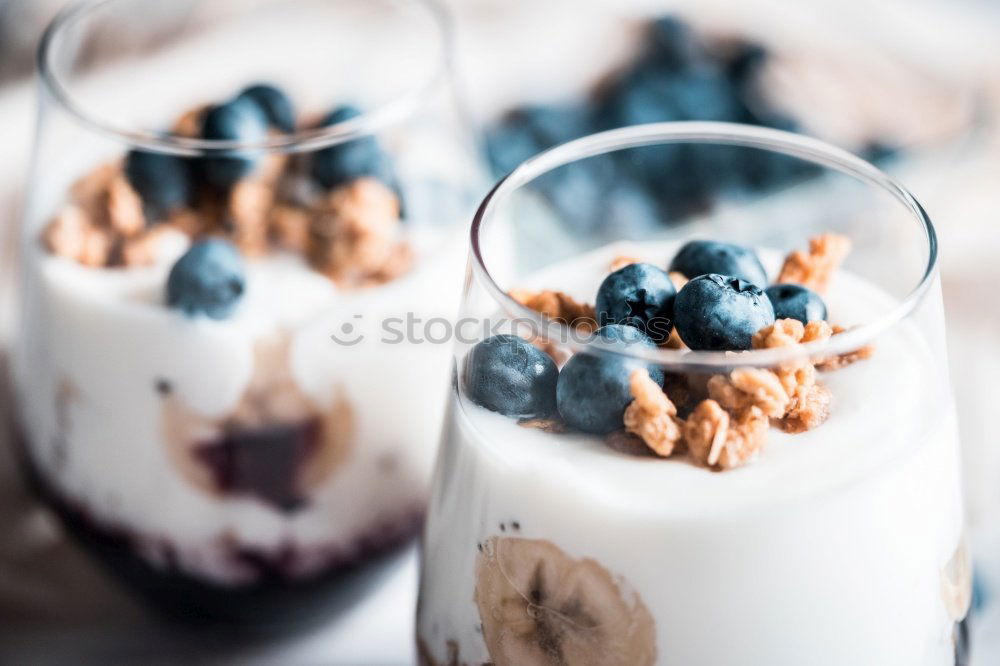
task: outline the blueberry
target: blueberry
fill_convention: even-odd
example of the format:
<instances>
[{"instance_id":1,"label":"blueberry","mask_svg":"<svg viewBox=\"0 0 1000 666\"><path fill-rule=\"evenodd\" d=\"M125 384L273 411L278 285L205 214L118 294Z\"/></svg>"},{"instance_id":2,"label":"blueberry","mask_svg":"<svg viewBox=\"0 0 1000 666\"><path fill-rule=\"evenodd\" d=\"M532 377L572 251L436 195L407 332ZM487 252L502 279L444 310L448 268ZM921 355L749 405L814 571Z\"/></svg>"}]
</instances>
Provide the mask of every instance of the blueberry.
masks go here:
<instances>
[{"instance_id":1,"label":"blueberry","mask_svg":"<svg viewBox=\"0 0 1000 666\"><path fill-rule=\"evenodd\" d=\"M202 132L202 138L213 140L256 142L264 140L267 134L267 120L260 108L248 98L241 97L222 105L211 108L205 115ZM240 151L224 152L217 156L203 157L201 161L201 173L205 180L213 187L224 190L228 189L255 170L261 155Z\"/></svg>"},{"instance_id":2,"label":"blueberry","mask_svg":"<svg viewBox=\"0 0 1000 666\"><path fill-rule=\"evenodd\" d=\"M653 342L661 342L667 339L672 329L673 304L677 291L666 272L650 264L636 263L626 266L608 275L599 287L596 300L596 308L600 325L622 324L634 327L645 333Z\"/></svg>"},{"instance_id":3,"label":"blueberry","mask_svg":"<svg viewBox=\"0 0 1000 666\"><path fill-rule=\"evenodd\" d=\"M712 273L734 277L762 288L767 286L766 272L756 254L750 249L742 246L712 241L696 240L687 243L681 248L670 264L669 270L679 272L689 278Z\"/></svg>"},{"instance_id":4,"label":"blueberry","mask_svg":"<svg viewBox=\"0 0 1000 666\"><path fill-rule=\"evenodd\" d=\"M876 164L881 164L898 157L900 150L899 146L894 145L881 140L872 140L867 143L861 151L861 156L865 159Z\"/></svg>"},{"instance_id":5,"label":"blueberry","mask_svg":"<svg viewBox=\"0 0 1000 666\"><path fill-rule=\"evenodd\" d=\"M173 210L188 205L192 198L192 189L188 165L184 158L162 153L133 150L126 155L124 170L127 179L142 199L146 216L150 220L160 220Z\"/></svg>"},{"instance_id":6,"label":"blueberry","mask_svg":"<svg viewBox=\"0 0 1000 666\"><path fill-rule=\"evenodd\" d=\"M229 242L219 239L210 239L197 242L175 263L170 272L167 283L167 304L172 308L178 309L190 316L203 314L213 319L224 319L229 316L244 293L245 281L243 260L237 249Z\"/></svg>"},{"instance_id":7,"label":"blueberry","mask_svg":"<svg viewBox=\"0 0 1000 666\"><path fill-rule=\"evenodd\" d=\"M588 109L582 105L528 105L510 111L503 119L487 136L487 147L494 170L499 177L508 173L525 160L544 150L590 133L592 129Z\"/></svg>"},{"instance_id":8,"label":"blueberry","mask_svg":"<svg viewBox=\"0 0 1000 666\"><path fill-rule=\"evenodd\" d=\"M599 116L607 127L676 120L704 120L731 121L737 118L740 106L736 91L720 68L712 66L701 66L680 71L663 70L654 63L643 62L627 72L612 88L604 110Z\"/></svg>"},{"instance_id":9,"label":"blueberry","mask_svg":"<svg viewBox=\"0 0 1000 666\"><path fill-rule=\"evenodd\" d=\"M650 50L653 57L664 66L679 69L690 65L703 57L703 49L689 25L672 16L666 16L653 21L649 27L648 41Z\"/></svg>"},{"instance_id":10,"label":"blueberry","mask_svg":"<svg viewBox=\"0 0 1000 666\"><path fill-rule=\"evenodd\" d=\"M716 274L709 274L692 278L677 294L674 306L674 323L681 338L692 350L750 350L752 337L759 330L774 323L775 317L772 305L762 290L756 286L738 278Z\"/></svg>"},{"instance_id":11,"label":"blueberry","mask_svg":"<svg viewBox=\"0 0 1000 666\"><path fill-rule=\"evenodd\" d=\"M818 174L822 169L815 164L786 154L761 150L751 150L746 153L742 162L742 174L743 184L751 190L768 190L800 180Z\"/></svg>"},{"instance_id":12,"label":"blueberry","mask_svg":"<svg viewBox=\"0 0 1000 666\"><path fill-rule=\"evenodd\" d=\"M740 42L734 45L726 63L726 72L728 77L735 85L740 86L751 83L768 59L768 51L764 46L753 42Z\"/></svg>"},{"instance_id":13,"label":"blueberry","mask_svg":"<svg viewBox=\"0 0 1000 666\"><path fill-rule=\"evenodd\" d=\"M291 102L287 95L277 87L267 84L257 84L244 89L237 98L246 98L256 104L264 114L270 126L288 133L294 132L295 126L295 113Z\"/></svg>"},{"instance_id":14,"label":"blueberry","mask_svg":"<svg viewBox=\"0 0 1000 666\"><path fill-rule=\"evenodd\" d=\"M601 204L597 211L599 218L606 227L622 238L640 239L647 238L663 224L663 219L656 201L641 184L623 178L603 191Z\"/></svg>"},{"instance_id":15,"label":"blueberry","mask_svg":"<svg viewBox=\"0 0 1000 666\"><path fill-rule=\"evenodd\" d=\"M611 160L599 157L569 163L543 174L529 185L541 192L567 225L575 231L597 232L606 221L601 218L601 208L605 198L605 191L613 175Z\"/></svg>"},{"instance_id":16,"label":"blueberry","mask_svg":"<svg viewBox=\"0 0 1000 666\"><path fill-rule=\"evenodd\" d=\"M485 134L485 147L492 170L495 176L499 178L507 174L528 158L544 150L544 146L536 138L530 128L522 124L508 124L504 123L491 128Z\"/></svg>"},{"instance_id":17,"label":"blueberry","mask_svg":"<svg viewBox=\"0 0 1000 666\"><path fill-rule=\"evenodd\" d=\"M765 291L773 307L776 319L795 319L805 324L811 321L820 320L825 320L827 316L827 309L821 297L813 291L803 286L792 284L778 284L770 287Z\"/></svg>"},{"instance_id":18,"label":"blueberry","mask_svg":"<svg viewBox=\"0 0 1000 666\"><path fill-rule=\"evenodd\" d=\"M597 434L604 434L622 429L624 411L633 398L630 391L630 375L635 369L643 367L643 363L627 357L609 354L581 352L573 356L565 365L559 375L557 391L557 401L559 412L567 424L582 431ZM623 351L635 346L655 348L655 344L644 334L635 327L613 324L600 328L593 343L594 347ZM661 385L665 377L661 369L648 367L651 378Z\"/></svg>"},{"instance_id":19,"label":"blueberry","mask_svg":"<svg viewBox=\"0 0 1000 666\"><path fill-rule=\"evenodd\" d=\"M311 163L311 172L314 179L326 189L331 189L362 177L375 177L398 192L397 183L389 155L384 151L375 137L368 135L319 150L313 156ZM361 115L360 109L350 105L344 105L331 112L323 121L323 125L333 125L344 122Z\"/></svg>"},{"instance_id":20,"label":"blueberry","mask_svg":"<svg viewBox=\"0 0 1000 666\"><path fill-rule=\"evenodd\" d=\"M464 381L469 397L474 403L508 416L525 417L542 417L554 414L556 407L556 389L559 371L551 358L532 344L517 336L506 334L501 334L483 340L474 347L466 359L464 370Z\"/></svg>"},{"instance_id":21,"label":"blueberry","mask_svg":"<svg viewBox=\"0 0 1000 666\"><path fill-rule=\"evenodd\" d=\"M614 83L599 115L602 129L647 123L679 120L683 120L671 94L669 81L674 75L650 64L640 64L625 73L619 80Z\"/></svg>"}]
</instances>

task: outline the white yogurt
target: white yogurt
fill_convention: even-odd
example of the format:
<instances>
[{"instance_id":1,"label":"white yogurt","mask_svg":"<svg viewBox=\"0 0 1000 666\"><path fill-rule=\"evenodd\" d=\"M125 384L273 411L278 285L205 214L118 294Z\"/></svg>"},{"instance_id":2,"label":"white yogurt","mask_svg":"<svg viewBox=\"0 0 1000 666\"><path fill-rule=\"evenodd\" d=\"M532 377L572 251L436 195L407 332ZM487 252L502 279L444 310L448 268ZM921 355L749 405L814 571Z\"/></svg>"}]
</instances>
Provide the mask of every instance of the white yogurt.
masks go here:
<instances>
[{"instance_id":1,"label":"white yogurt","mask_svg":"<svg viewBox=\"0 0 1000 666\"><path fill-rule=\"evenodd\" d=\"M835 396L830 419L817 429L795 436L772 429L760 459L746 467L715 474L684 461L631 457L606 447L597 437L536 431L454 396L448 418L426 532L418 632L435 659L445 662L448 641L455 641L461 662L503 661L488 651L476 598L478 546L500 536L550 541L571 558L592 558L640 598L655 623L655 663L680 666L740 666L877 664L881 666L953 665L953 617L942 592L942 574L963 539L956 422L946 382L938 373L941 361L912 322L902 322L879 340L874 358L820 377ZM634 248L613 246L546 269L528 279L525 284L564 290L591 301L612 257L628 253L664 266L676 245ZM886 306L886 295L863 280L841 272L826 299L833 323L857 324Z\"/></svg>"},{"instance_id":2,"label":"white yogurt","mask_svg":"<svg viewBox=\"0 0 1000 666\"><path fill-rule=\"evenodd\" d=\"M222 321L188 317L162 303L167 272L183 243L150 268L91 269L31 247L24 259L24 304L15 367L22 425L32 463L63 499L85 511L100 527L131 532L142 545L146 558L155 563L166 557L164 543L183 572L219 583L253 582L231 559L234 546L268 554L293 546L300 554L299 573L307 574L356 547L358 539L381 526L408 519L423 506L445 404L449 351L445 345L384 344L373 338L352 346L338 345L329 337L350 322L357 332L375 331L379 318L413 312L424 318L452 316L457 303L463 249L460 237L432 239L412 238L418 247L418 264L411 273L381 287L343 293L296 255L278 254L248 262L246 293L233 317ZM316 405L328 405L334 393L344 398L354 419L354 435L346 453L329 475L310 491L306 506L289 513L255 497L209 493L186 479L168 453L164 422L164 397L156 389L158 381L166 380L191 422L223 418L238 404L255 373L255 344L285 335L289 371L296 387Z\"/></svg>"}]
</instances>

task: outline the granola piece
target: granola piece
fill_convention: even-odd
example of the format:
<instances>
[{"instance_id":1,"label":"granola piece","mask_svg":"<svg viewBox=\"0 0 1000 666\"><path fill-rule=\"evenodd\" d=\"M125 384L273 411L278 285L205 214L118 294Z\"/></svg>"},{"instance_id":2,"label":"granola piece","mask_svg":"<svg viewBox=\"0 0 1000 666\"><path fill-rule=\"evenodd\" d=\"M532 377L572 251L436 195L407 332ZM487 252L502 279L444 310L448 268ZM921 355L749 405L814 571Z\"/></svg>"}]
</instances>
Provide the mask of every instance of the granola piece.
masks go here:
<instances>
[{"instance_id":1,"label":"granola piece","mask_svg":"<svg viewBox=\"0 0 1000 666\"><path fill-rule=\"evenodd\" d=\"M204 114L210 107L207 105L202 105L194 108L186 112L178 119L173 128L173 133L179 136L191 138L200 136L202 131L202 123Z\"/></svg>"},{"instance_id":2,"label":"granola piece","mask_svg":"<svg viewBox=\"0 0 1000 666\"><path fill-rule=\"evenodd\" d=\"M697 463L715 469L730 469L746 464L756 457L766 441L769 420L759 409L752 407L734 418L714 400L705 400L699 404L684 424L683 433L689 452Z\"/></svg>"},{"instance_id":3,"label":"granola piece","mask_svg":"<svg viewBox=\"0 0 1000 666\"><path fill-rule=\"evenodd\" d=\"M399 212L399 201L392 190L374 178L362 178L333 190L320 208L310 227L309 238L310 242L309 255L314 267L338 282L356 284L385 269L398 258Z\"/></svg>"},{"instance_id":4,"label":"granola piece","mask_svg":"<svg viewBox=\"0 0 1000 666\"><path fill-rule=\"evenodd\" d=\"M294 252L305 253L309 245L309 226L312 218L307 210L293 206L278 204L271 213L271 228L273 236L278 245Z\"/></svg>"},{"instance_id":5,"label":"granola piece","mask_svg":"<svg viewBox=\"0 0 1000 666\"><path fill-rule=\"evenodd\" d=\"M561 321L583 332L592 332L598 328L596 312L594 306L577 301L564 292L547 290L536 292L524 289L513 289L508 294L517 302L550 318Z\"/></svg>"},{"instance_id":6,"label":"granola piece","mask_svg":"<svg viewBox=\"0 0 1000 666\"><path fill-rule=\"evenodd\" d=\"M198 235L225 235L232 231L231 208L230 204L232 191L224 195L210 190L201 192L194 207L194 211L198 220Z\"/></svg>"},{"instance_id":7,"label":"granola piece","mask_svg":"<svg viewBox=\"0 0 1000 666\"><path fill-rule=\"evenodd\" d=\"M808 252L797 250L788 255L776 283L790 283L803 285L819 293L824 293L835 270L839 267L850 251L851 243L849 238L840 234L826 233L810 239Z\"/></svg>"},{"instance_id":8,"label":"granola piece","mask_svg":"<svg viewBox=\"0 0 1000 666\"><path fill-rule=\"evenodd\" d=\"M669 349L682 350L688 348L681 338L675 326L662 346Z\"/></svg>"},{"instance_id":9,"label":"granola piece","mask_svg":"<svg viewBox=\"0 0 1000 666\"><path fill-rule=\"evenodd\" d=\"M687 284L688 278L684 274L677 271L670 271L668 275L678 292Z\"/></svg>"},{"instance_id":10,"label":"granola piece","mask_svg":"<svg viewBox=\"0 0 1000 666\"><path fill-rule=\"evenodd\" d=\"M807 323L804 329L800 342L805 343L824 341L828 340L833 334L833 329L826 321L820 320L815 320Z\"/></svg>"},{"instance_id":11,"label":"granola piece","mask_svg":"<svg viewBox=\"0 0 1000 666\"><path fill-rule=\"evenodd\" d=\"M71 187L71 199L85 209L91 212L99 210L104 196L108 191L111 183L116 177L121 175L122 167L119 162L111 162L99 166L78 179Z\"/></svg>"},{"instance_id":12,"label":"granola piece","mask_svg":"<svg viewBox=\"0 0 1000 666\"><path fill-rule=\"evenodd\" d=\"M269 214L274 202L274 190L262 181L245 179L237 183L230 192L228 201L229 217L232 224L232 240L244 255L252 257L265 254L268 246L268 228Z\"/></svg>"},{"instance_id":13,"label":"granola piece","mask_svg":"<svg viewBox=\"0 0 1000 666\"><path fill-rule=\"evenodd\" d=\"M831 396L827 388L817 383L815 366L812 362L804 359L784 364L773 371L789 399L784 414L771 414L772 417L782 419L779 424L786 432L802 432L822 424L829 415ZM834 333L830 325L822 321L812 321L804 326L795 320L784 319L761 331L754 338L754 348L768 348L797 345L803 343L827 340Z\"/></svg>"},{"instance_id":14,"label":"granola piece","mask_svg":"<svg viewBox=\"0 0 1000 666\"><path fill-rule=\"evenodd\" d=\"M665 372L664 391L675 406L679 417L683 418L691 412L699 401L707 397L707 391L703 385L700 392L692 386L692 375L683 373L677 373Z\"/></svg>"},{"instance_id":15,"label":"granola piece","mask_svg":"<svg viewBox=\"0 0 1000 666\"><path fill-rule=\"evenodd\" d=\"M375 286L389 282L404 274L412 268L415 259L412 247L407 242L398 242L391 250L388 258L381 268L369 274L360 286Z\"/></svg>"},{"instance_id":16,"label":"granola piece","mask_svg":"<svg viewBox=\"0 0 1000 666\"><path fill-rule=\"evenodd\" d=\"M286 171L291 161L290 155L279 153L268 153L261 158L259 173L259 178L263 181L273 186L277 184Z\"/></svg>"},{"instance_id":17,"label":"granola piece","mask_svg":"<svg viewBox=\"0 0 1000 666\"><path fill-rule=\"evenodd\" d=\"M820 342L828 340L834 332L831 326L824 321L810 321L805 327L799 321L792 319L777 320L773 325L760 330L754 336L752 340L753 349L763 349L794 346L801 343ZM792 364L793 368L805 364L805 360Z\"/></svg>"},{"instance_id":18,"label":"granola piece","mask_svg":"<svg viewBox=\"0 0 1000 666\"><path fill-rule=\"evenodd\" d=\"M157 242L154 233L147 233L133 238L125 239L121 245L120 259L121 263L126 266L148 266L155 263ZM152 232L159 228L154 228Z\"/></svg>"},{"instance_id":19,"label":"granola piece","mask_svg":"<svg viewBox=\"0 0 1000 666\"><path fill-rule=\"evenodd\" d=\"M796 396L802 391L808 389L816 383L816 370L810 362L802 361L801 362L785 364L774 371L775 376L777 377L790 400L789 407Z\"/></svg>"},{"instance_id":20,"label":"granola piece","mask_svg":"<svg viewBox=\"0 0 1000 666\"><path fill-rule=\"evenodd\" d=\"M729 376L721 375L713 376L708 383L708 393L710 398L734 414L742 414L755 407L768 417L779 418L784 416L790 401L789 395L778 376L773 371L757 368L739 368L732 371Z\"/></svg>"},{"instance_id":21,"label":"granola piece","mask_svg":"<svg viewBox=\"0 0 1000 666\"><path fill-rule=\"evenodd\" d=\"M115 231L125 237L131 237L140 233L146 226L142 202L141 198L122 174L118 174L109 182L106 197L107 217L110 227Z\"/></svg>"},{"instance_id":22,"label":"granola piece","mask_svg":"<svg viewBox=\"0 0 1000 666\"><path fill-rule=\"evenodd\" d=\"M91 226L84 230L82 249L80 253L76 258L82 265L93 267L103 267L109 264L115 250L115 239L107 229Z\"/></svg>"},{"instance_id":23,"label":"granola piece","mask_svg":"<svg viewBox=\"0 0 1000 666\"><path fill-rule=\"evenodd\" d=\"M624 414L624 423L626 431L640 437L652 451L661 457L670 457L681 438L681 428L676 408L658 384L651 379L647 370L639 368L633 371L630 376L630 392L635 399L628 405Z\"/></svg>"},{"instance_id":24,"label":"granola piece","mask_svg":"<svg viewBox=\"0 0 1000 666\"><path fill-rule=\"evenodd\" d=\"M47 250L59 256L76 260L83 254L87 233L92 227L90 219L80 207L75 205L68 205L48 224L42 235L43 243Z\"/></svg>"},{"instance_id":25,"label":"granola piece","mask_svg":"<svg viewBox=\"0 0 1000 666\"><path fill-rule=\"evenodd\" d=\"M797 344L802 340L805 330L802 323L794 319L782 319L776 321L773 325L763 328L752 337L752 349L765 349L791 346Z\"/></svg>"},{"instance_id":26,"label":"granola piece","mask_svg":"<svg viewBox=\"0 0 1000 666\"><path fill-rule=\"evenodd\" d=\"M526 418L518 421L518 425L526 428L539 430L544 432L553 433L561 433L565 432L567 428L563 421L553 418Z\"/></svg>"},{"instance_id":27,"label":"granola piece","mask_svg":"<svg viewBox=\"0 0 1000 666\"><path fill-rule=\"evenodd\" d=\"M626 255L617 255L612 261L609 266L609 272L615 272L629 265L637 263L643 263L640 259Z\"/></svg>"},{"instance_id":28,"label":"granola piece","mask_svg":"<svg viewBox=\"0 0 1000 666\"><path fill-rule=\"evenodd\" d=\"M160 255L162 244L168 235L178 233L178 229L166 224L159 224L134 237L124 239L120 249L120 262L126 266L146 266L154 264Z\"/></svg>"},{"instance_id":29,"label":"granola piece","mask_svg":"<svg viewBox=\"0 0 1000 666\"><path fill-rule=\"evenodd\" d=\"M872 345L867 345L859 349L822 360L815 367L823 372L838 370L861 360L867 360L874 354L874 348Z\"/></svg>"},{"instance_id":30,"label":"granola piece","mask_svg":"<svg viewBox=\"0 0 1000 666\"><path fill-rule=\"evenodd\" d=\"M840 369L861 360L867 360L874 354L874 345L867 345L859 349L835 356L823 359L816 364L817 369L823 371L832 371ZM846 331L847 329L841 326L832 326L832 335L837 335Z\"/></svg>"},{"instance_id":31,"label":"granola piece","mask_svg":"<svg viewBox=\"0 0 1000 666\"><path fill-rule=\"evenodd\" d=\"M787 433L800 433L817 427L826 421L829 415L832 398L832 394L828 388L817 382L810 385L804 385L797 389L791 400L788 411L784 417L777 422L778 426Z\"/></svg>"},{"instance_id":32,"label":"granola piece","mask_svg":"<svg viewBox=\"0 0 1000 666\"><path fill-rule=\"evenodd\" d=\"M204 222L199 215L192 210L185 208L181 208L172 212L165 224L178 230L193 238L202 234L204 227Z\"/></svg>"}]
</instances>

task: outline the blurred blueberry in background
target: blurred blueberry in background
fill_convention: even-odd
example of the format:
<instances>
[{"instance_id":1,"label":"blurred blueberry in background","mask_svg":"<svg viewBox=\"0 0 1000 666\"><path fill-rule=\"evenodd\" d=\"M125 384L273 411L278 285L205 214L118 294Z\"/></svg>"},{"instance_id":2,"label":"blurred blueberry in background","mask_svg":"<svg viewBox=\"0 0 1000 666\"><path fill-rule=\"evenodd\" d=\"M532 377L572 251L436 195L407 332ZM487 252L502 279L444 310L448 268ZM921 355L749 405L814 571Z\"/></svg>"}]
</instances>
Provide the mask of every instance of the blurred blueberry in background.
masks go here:
<instances>
[{"instance_id":1,"label":"blurred blueberry in background","mask_svg":"<svg viewBox=\"0 0 1000 666\"><path fill-rule=\"evenodd\" d=\"M701 120L747 123L791 131L799 129L794 120L770 108L757 92L757 76L769 56L763 45L747 42L712 44L700 39L687 24L671 16L650 22L644 46L632 63L579 102L554 105L528 105L513 109L488 131L486 148L495 174L505 175L524 160L555 145L599 131L652 122ZM669 224L672 219L705 209L720 194L757 193L792 183L815 174L815 168L797 158L726 146L665 145L625 150L600 159L601 168L562 169L538 179L534 186L575 229L592 231L604 224L626 224L623 218L636 214L636 220L626 223L640 228L652 223Z\"/></svg>"}]
</instances>

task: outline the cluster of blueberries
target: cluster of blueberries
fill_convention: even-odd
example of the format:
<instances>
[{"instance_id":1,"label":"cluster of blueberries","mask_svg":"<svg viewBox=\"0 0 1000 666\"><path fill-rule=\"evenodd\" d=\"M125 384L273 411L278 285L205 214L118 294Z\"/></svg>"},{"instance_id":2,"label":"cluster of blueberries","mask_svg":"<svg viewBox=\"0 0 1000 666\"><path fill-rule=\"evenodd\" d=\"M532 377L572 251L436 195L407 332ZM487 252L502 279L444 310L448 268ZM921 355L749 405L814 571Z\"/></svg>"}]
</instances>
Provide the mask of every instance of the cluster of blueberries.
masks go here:
<instances>
[{"instance_id":1,"label":"cluster of blueberries","mask_svg":"<svg viewBox=\"0 0 1000 666\"><path fill-rule=\"evenodd\" d=\"M599 327L591 344L595 348L623 352L634 346L653 348L667 340L673 329L692 350L722 351L750 349L753 334L780 319L789 318L805 322L826 319L827 309L821 297L807 287L791 284L778 284L762 289L756 285L768 285L767 274L753 250L737 245L708 241L691 241L681 248L668 268L691 278L678 293L664 269L645 263L630 264L610 274L599 287L595 305ZM470 399L485 408L516 418L546 418L558 414L569 425L586 433L605 434L621 428L624 411L632 400L629 376L642 363L621 354L577 353L560 370L549 356L519 336L503 334L479 342L471 351L464 366L464 382ZM657 367L647 367L653 380L662 385L665 373Z\"/></svg>"},{"instance_id":2,"label":"cluster of blueberries","mask_svg":"<svg viewBox=\"0 0 1000 666\"><path fill-rule=\"evenodd\" d=\"M689 26L674 17L667 17L651 22L642 55L625 70L585 100L565 105L532 105L514 109L487 133L487 149L496 174L503 176L527 158L553 146L597 131L650 122L697 120L737 122L793 131L798 129L796 121L771 109L759 93L758 74L768 55L761 45L743 42L715 48L698 39ZM624 150L560 167L536 180L533 184L568 224L592 231L604 225L618 229L647 229L706 207L720 192L760 192L814 175L818 169L811 163L776 153L722 145L670 144Z\"/></svg>"},{"instance_id":3,"label":"cluster of blueberries","mask_svg":"<svg viewBox=\"0 0 1000 666\"><path fill-rule=\"evenodd\" d=\"M173 210L194 205L200 192L225 193L240 181L256 171L265 155L245 150L221 151L196 158L187 158L165 153L136 149L127 154L124 167L126 177L143 201L146 219L153 222L164 219ZM230 242L220 239L207 239L196 242L172 268L167 282L167 304L188 314L220 319L230 316L245 289L245 270L239 251ZM292 133L296 128L295 111L289 97L277 87L269 84L258 84L246 88L229 101L207 108L201 119L201 139L254 143L263 141L270 132ZM308 155L308 179L326 191L361 177L375 177L400 192L390 157L374 136L368 135L321 149ZM351 104L334 108L321 122L321 127L338 124L361 115L361 111Z\"/></svg>"},{"instance_id":4,"label":"cluster of blueberries","mask_svg":"<svg viewBox=\"0 0 1000 666\"><path fill-rule=\"evenodd\" d=\"M128 153L125 160L125 176L142 199L148 220L160 220L171 211L195 203L197 183L223 193L256 169L261 158L260 154L240 153L223 153L194 159L158 152L135 149ZM290 132L295 130L295 117L292 105L286 94L274 86L266 84L258 84L245 89L230 101L210 108L202 115L200 137L211 140L257 142L264 140L269 130Z\"/></svg>"}]
</instances>

